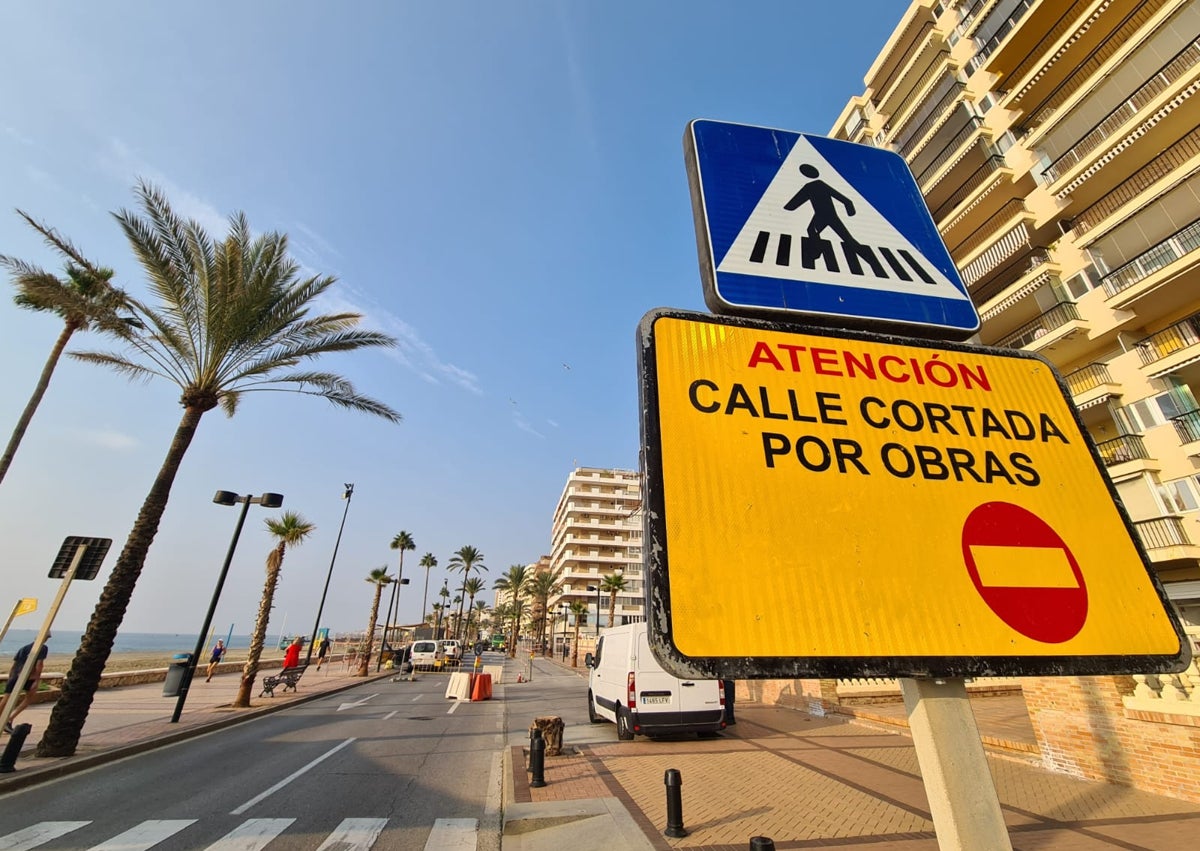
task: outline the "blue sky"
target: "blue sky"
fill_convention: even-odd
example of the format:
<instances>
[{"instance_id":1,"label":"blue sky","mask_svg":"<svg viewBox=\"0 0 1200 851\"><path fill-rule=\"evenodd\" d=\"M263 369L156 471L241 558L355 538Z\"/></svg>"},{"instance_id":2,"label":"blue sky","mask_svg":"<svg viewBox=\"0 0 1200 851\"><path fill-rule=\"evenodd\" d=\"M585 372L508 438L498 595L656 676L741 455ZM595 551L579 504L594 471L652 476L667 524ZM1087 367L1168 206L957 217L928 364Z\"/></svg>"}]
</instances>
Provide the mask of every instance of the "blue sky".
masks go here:
<instances>
[{"instance_id":1,"label":"blue sky","mask_svg":"<svg viewBox=\"0 0 1200 851\"><path fill-rule=\"evenodd\" d=\"M413 534L418 550L406 554L400 621L420 617L425 551L440 560L429 579L431 603L453 552L468 543L485 553L487 586L512 564L532 562L549 550L552 513L573 466L637 467L639 443L634 329L644 312L659 305L704 310L681 139L688 120L704 117L825 134L852 95L905 9L897 2L520 2L406 3L6 4L0 14L6 44L0 62L0 251L59 271L59 261L12 211L17 206L58 229L94 260L115 268L120 286L143 294L143 277L109 212L133 205L132 185L141 176L164 188L176 209L222 236L229 213L243 209L255 230L284 230L306 269L339 277L329 308L351 307L400 340L399 348L320 360L403 414L400 426L289 394L252 394L234 419L208 413L184 462L122 630L197 633L236 520L236 510L211 503L214 491L275 492L318 528L307 543L287 554L270 631L310 631L343 513L342 483L356 484L322 622L336 630L365 629L371 598L368 571L397 561L387 544L400 529ZM182 414L173 384L132 384L97 367L64 359L0 492L0 616L21 596L40 597L43 607L14 625L36 628L58 588L46 574L65 535L111 536L114 546L98 580L73 585L58 617L59 634L84 627ZM16 309L8 285L0 306L0 433L6 441L61 325L55 318ZM263 509L252 506L213 624L248 633L256 613L268 540ZM71 349L109 348L94 335L76 335Z\"/></svg>"}]
</instances>

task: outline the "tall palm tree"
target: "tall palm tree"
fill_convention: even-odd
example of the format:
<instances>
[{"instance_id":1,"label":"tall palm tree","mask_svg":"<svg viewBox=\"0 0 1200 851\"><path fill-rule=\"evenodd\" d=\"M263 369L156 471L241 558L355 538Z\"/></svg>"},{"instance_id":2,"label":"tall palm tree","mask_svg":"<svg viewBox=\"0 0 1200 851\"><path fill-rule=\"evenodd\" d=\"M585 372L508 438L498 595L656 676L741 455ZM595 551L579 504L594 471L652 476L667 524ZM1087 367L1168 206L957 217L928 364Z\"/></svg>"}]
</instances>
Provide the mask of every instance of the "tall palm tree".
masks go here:
<instances>
[{"instance_id":1,"label":"tall palm tree","mask_svg":"<svg viewBox=\"0 0 1200 851\"><path fill-rule=\"evenodd\" d=\"M614 627L616 597L618 593L626 589L626 581L622 572L618 570L612 574L604 577L600 583L600 589L609 593L608 627Z\"/></svg>"},{"instance_id":2,"label":"tall palm tree","mask_svg":"<svg viewBox=\"0 0 1200 851\"><path fill-rule=\"evenodd\" d=\"M424 584L422 614L422 622L426 622L428 581L431 569L437 566L438 562L437 558L431 553L425 553L418 564L426 569L426 575Z\"/></svg>"},{"instance_id":3,"label":"tall palm tree","mask_svg":"<svg viewBox=\"0 0 1200 851\"><path fill-rule=\"evenodd\" d=\"M484 554L472 546L468 545L461 548L453 554L448 564L448 570L462 573L464 583L472 571L486 571L487 567L483 564ZM460 599L458 619L461 623L462 616L462 602ZM461 636L456 632L455 637L461 640Z\"/></svg>"},{"instance_id":4,"label":"tall palm tree","mask_svg":"<svg viewBox=\"0 0 1200 851\"><path fill-rule=\"evenodd\" d=\"M511 640L509 644L509 656L515 658L520 622L524 613L523 598L527 590L527 584L532 578L528 565L514 564L499 578L495 581L493 588L501 591L508 595L512 610L512 627Z\"/></svg>"},{"instance_id":5,"label":"tall palm tree","mask_svg":"<svg viewBox=\"0 0 1200 851\"><path fill-rule=\"evenodd\" d=\"M385 619L384 632L382 639L383 645L377 661L377 672L382 662L383 652L387 645L388 629L393 617L393 611L396 607L398 593L402 583L403 575L403 557L406 550L415 550L415 544L410 533L402 530L394 536L390 544L390 548L399 551L399 564L398 573L393 584L387 615Z\"/></svg>"},{"instance_id":6,"label":"tall palm tree","mask_svg":"<svg viewBox=\"0 0 1200 851\"><path fill-rule=\"evenodd\" d=\"M574 600L569 605L569 610L575 617L574 637L572 648L572 667L578 667L578 653L579 643L580 621L582 615L586 615L588 608L587 602L580 600Z\"/></svg>"},{"instance_id":7,"label":"tall palm tree","mask_svg":"<svg viewBox=\"0 0 1200 851\"><path fill-rule=\"evenodd\" d=\"M37 312L51 312L63 319L63 326L42 369L39 379L14 428L0 461L0 483L4 479L32 419L44 396L64 349L76 331L86 331L93 327L103 330L134 320L127 307L127 294L110 284L114 270L93 265L66 239L18 208L17 213L58 253L65 258L65 277L60 279L36 266L12 257L0 255L0 265L10 272L17 293L13 300L19 307Z\"/></svg>"},{"instance_id":8,"label":"tall palm tree","mask_svg":"<svg viewBox=\"0 0 1200 851\"><path fill-rule=\"evenodd\" d=\"M481 577L471 577L463 582L460 590L468 596L467 609L466 629L464 631L464 636L470 636L471 615L474 611L475 602L475 598L480 591L484 590L485 585ZM464 637L464 644L466 640Z\"/></svg>"},{"instance_id":9,"label":"tall palm tree","mask_svg":"<svg viewBox=\"0 0 1200 851\"><path fill-rule=\"evenodd\" d=\"M549 598L559 590L561 586L556 582L553 574L548 570L543 570L536 573L528 583L528 589L531 596L537 604L536 608L541 611L541 618L539 626L539 640L545 649L547 636L546 629L549 604Z\"/></svg>"},{"instance_id":10,"label":"tall palm tree","mask_svg":"<svg viewBox=\"0 0 1200 851\"><path fill-rule=\"evenodd\" d=\"M300 277L300 266L288 256L286 235L270 232L253 238L244 213L232 216L228 236L215 243L197 222L180 219L159 190L142 181L136 189L145 215L122 211L115 215L148 277L157 308L132 298L127 302L143 327L116 325L111 330L129 347L129 354L89 352L72 355L80 359L107 366L136 379L163 378L179 386L183 413L159 471L97 603L36 752L44 757L73 755L102 672L165 509L174 480L203 415L218 406L231 416L247 392L286 390L321 397L342 408L369 413L397 423L401 416L387 405L358 393L349 381L335 373L300 370L296 366L325 354L396 345L390 335L357 329L361 316L353 313L312 314L317 301L335 282L334 277Z\"/></svg>"},{"instance_id":11,"label":"tall palm tree","mask_svg":"<svg viewBox=\"0 0 1200 851\"><path fill-rule=\"evenodd\" d=\"M285 511L279 517L266 520L265 525L277 544L269 553L266 562L266 576L258 613L252 633L247 661L244 666L239 689L233 703L234 707L248 707L266 637L271 609L286 550L290 546L299 546L316 528L314 524L308 522L296 512Z\"/></svg>"},{"instance_id":12,"label":"tall palm tree","mask_svg":"<svg viewBox=\"0 0 1200 851\"><path fill-rule=\"evenodd\" d=\"M360 655L356 676L365 677L369 672L369 662L372 651L374 634L377 623L378 610L383 588L394 581L392 577L388 575L386 567L381 567L372 570L366 580L375 586L368 627L365 638L365 649Z\"/></svg>"}]
</instances>

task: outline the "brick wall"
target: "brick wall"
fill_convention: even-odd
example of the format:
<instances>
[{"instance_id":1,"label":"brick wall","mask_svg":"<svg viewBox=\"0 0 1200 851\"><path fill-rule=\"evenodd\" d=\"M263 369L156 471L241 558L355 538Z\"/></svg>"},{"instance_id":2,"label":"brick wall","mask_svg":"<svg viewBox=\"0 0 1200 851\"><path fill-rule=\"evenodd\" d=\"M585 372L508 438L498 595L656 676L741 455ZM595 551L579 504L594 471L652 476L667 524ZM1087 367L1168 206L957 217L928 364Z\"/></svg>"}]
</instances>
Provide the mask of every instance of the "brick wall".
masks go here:
<instances>
[{"instance_id":1,"label":"brick wall","mask_svg":"<svg viewBox=\"0 0 1200 851\"><path fill-rule=\"evenodd\" d=\"M1200 728L1194 717L1142 712L1125 708L1121 696L1132 691L1128 677L1056 677L1022 680L1023 691L1044 764L1051 769L1082 778L1118 783L1181 799L1200 802Z\"/></svg>"}]
</instances>

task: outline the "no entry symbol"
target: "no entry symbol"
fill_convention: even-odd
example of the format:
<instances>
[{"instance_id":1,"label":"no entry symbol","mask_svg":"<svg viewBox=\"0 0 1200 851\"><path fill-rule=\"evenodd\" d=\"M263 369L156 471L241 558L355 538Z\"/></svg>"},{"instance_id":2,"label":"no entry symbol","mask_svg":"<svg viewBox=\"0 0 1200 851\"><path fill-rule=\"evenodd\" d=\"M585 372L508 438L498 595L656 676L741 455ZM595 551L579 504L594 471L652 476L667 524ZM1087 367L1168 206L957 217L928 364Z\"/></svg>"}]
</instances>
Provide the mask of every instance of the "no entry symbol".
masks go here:
<instances>
[{"instance_id":1,"label":"no entry symbol","mask_svg":"<svg viewBox=\"0 0 1200 851\"><path fill-rule=\"evenodd\" d=\"M1087 618L1088 600L1086 585L1078 562L1062 538L1040 517L1017 505L999 501L982 504L973 510L964 524L962 534L963 558L972 582L989 608L1007 624L1026 637L1045 643L1059 643L1069 640L1081 630Z\"/></svg>"}]
</instances>

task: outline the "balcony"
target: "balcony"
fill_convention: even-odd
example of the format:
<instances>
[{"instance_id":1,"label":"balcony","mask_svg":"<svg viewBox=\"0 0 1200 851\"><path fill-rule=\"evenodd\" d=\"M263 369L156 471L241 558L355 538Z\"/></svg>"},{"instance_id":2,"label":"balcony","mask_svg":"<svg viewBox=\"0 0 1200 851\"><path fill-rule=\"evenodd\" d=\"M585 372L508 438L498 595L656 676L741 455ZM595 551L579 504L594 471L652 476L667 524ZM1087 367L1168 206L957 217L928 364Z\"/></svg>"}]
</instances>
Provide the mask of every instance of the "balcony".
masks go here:
<instances>
[{"instance_id":1,"label":"balcony","mask_svg":"<svg viewBox=\"0 0 1200 851\"><path fill-rule=\"evenodd\" d=\"M1170 419L1180 440L1181 444L1185 444L1200 441L1200 410L1194 410Z\"/></svg>"},{"instance_id":2,"label":"balcony","mask_svg":"<svg viewBox=\"0 0 1200 851\"><path fill-rule=\"evenodd\" d=\"M969 72L973 73L983 66L991 55L1000 45L1010 32L1014 30L1036 0L1022 0L1006 19L995 28L992 35L980 44L977 52L968 63ZM980 26L980 30L986 27L991 23L989 15Z\"/></svg>"},{"instance_id":3,"label":"balcony","mask_svg":"<svg viewBox=\"0 0 1200 851\"><path fill-rule=\"evenodd\" d=\"M1139 283L1200 247L1200 219L1197 219L1167 238L1101 278L1106 294L1110 299Z\"/></svg>"},{"instance_id":4,"label":"balcony","mask_svg":"<svg viewBox=\"0 0 1200 851\"><path fill-rule=\"evenodd\" d=\"M1052 333L1070 325L1070 323L1081 321L1076 305L1072 302L1062 302L1019 328L996 343L997 346L1017 349L1032 345L1048 336L1057 339L1064 335Z\"/></svg>"},{"instance_id":5,"label":"balcony","mask_svg":"<svg viewBox=\"0 0 1200 851\"><path fill-rule=\"evenodd\" d=\"M1107 363L1095 362L1074 371L1064 376L1064 381L1067 385L1077 408L1081 410L1101 404L1111 397L1120 395L1120 386L1111 378Z\"/></svg>"},{"instance_id":6,"label":"balcony","mask_svg":"<svg viewBox=\"0 0 1200 851\"><path fill-rule=\"evenodd\" d=\"M1146 460L1150 458L1143 441L1139 435L1123 435L1116 438L1097 443L1096 447L1105 466L1110 467L1127 462L1137 460Z\"/></svg>"},{"instance_id":7,"label":"balcony","mask_svg":"<svg viewBox=\"0 0 1200 851\"><path fill-rule=\"evenodd\" d=\"M1200 312L1138 341L1135 345L1142 366L1149 366L1169 356L1185 350L1200 342Z\"/></svg>"},{"instance_id":8,"label":"balcony","mask_svg":"<svg viewBox=\"0 0 1200 851\"><path fill-rule=\"evenodd\" d=\"M1048 182L1053 183L1057 181L1099 147L1111 141L1119 128L1135 116L1175 82L1187 74L1200 60L1200 41L1194 41L1163 66L1141 86L1079 139L1072 147L1060 156L1043 171Z\"/></svg>"},{"instance_id":9,"label":"balcony","mask_svg":"<svg viewBox=\"0 0 1200 851\"><path fill-rule=\"evenodd\" d=\"M1178 516L1165 516L1152 519L1137 521L1133 523L1134 527L1143 546L1147 551L1177 547L1190 547L1194 545L1190 539L1184 526L1182 518Z\"/></svg>"}]
</instances>

